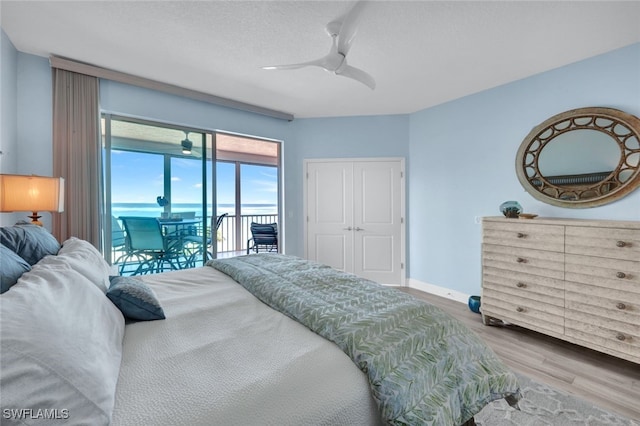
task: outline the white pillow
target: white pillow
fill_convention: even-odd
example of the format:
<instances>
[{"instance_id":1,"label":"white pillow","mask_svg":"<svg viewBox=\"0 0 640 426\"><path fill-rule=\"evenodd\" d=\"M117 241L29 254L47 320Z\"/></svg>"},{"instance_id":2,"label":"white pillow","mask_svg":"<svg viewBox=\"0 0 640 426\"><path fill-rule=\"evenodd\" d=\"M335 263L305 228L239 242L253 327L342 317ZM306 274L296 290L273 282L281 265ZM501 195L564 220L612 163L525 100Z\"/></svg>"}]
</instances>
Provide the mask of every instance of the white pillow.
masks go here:
<instances>
[{"instance_id":1,"label":"white pillow","mask_svg":"<svg viewBox=\"0 0 640 426\"><path fill-rule=\"evenodd\" d=\"M94 283L105 295L109 286L109 276L111 268L102 255L93 245L86 241L75 237L71 237L64 242L57 255L53 255L47 256L40 261L44 264L59 265L65 265L81 274Z\"/></svg>"},{"instance_id":2,"label":"white pillow","mask_svg":"<svg viewBox=\"0 0 640 426\"><path fill-rule=\"evenodd\" d=\"M0 350L0 389L1 395L0 410L3 414L12 409L29 408L33 413L46 409L62 418L57 420L49 419L9 419L3 417L3 424L23 424L106 425L110 422L115 400L115 392L121 360L124 329L124 319L121 313L96 286L81 274L64 266L37 263L29 272L24 273L15 285L0 297L0 308L2 344Z\"/></svg>"}]
</instances>

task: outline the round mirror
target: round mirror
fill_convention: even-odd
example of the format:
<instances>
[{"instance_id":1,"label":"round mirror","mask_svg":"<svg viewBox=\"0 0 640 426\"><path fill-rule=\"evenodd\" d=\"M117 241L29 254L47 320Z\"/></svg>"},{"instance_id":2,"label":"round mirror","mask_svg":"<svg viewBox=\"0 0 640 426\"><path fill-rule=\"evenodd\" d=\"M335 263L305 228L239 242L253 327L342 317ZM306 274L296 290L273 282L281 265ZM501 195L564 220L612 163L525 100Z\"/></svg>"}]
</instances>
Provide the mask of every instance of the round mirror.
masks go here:
<instances>
[{"instance_id":1,"label":"round mirror","mask_svg":"<svg viewBox=\"0 0 640 426\"><path fill-rule=\"evenodd\" d=\"M592 207L609 203L626 195L640 185L640 118L615 109L605 108L582 108L565 112L552 117L534 128L524 140L519 148L516 159L516 168L518 179L527 191L537 199L554 205L575 208Z\"/></svg>"}]
</instances>

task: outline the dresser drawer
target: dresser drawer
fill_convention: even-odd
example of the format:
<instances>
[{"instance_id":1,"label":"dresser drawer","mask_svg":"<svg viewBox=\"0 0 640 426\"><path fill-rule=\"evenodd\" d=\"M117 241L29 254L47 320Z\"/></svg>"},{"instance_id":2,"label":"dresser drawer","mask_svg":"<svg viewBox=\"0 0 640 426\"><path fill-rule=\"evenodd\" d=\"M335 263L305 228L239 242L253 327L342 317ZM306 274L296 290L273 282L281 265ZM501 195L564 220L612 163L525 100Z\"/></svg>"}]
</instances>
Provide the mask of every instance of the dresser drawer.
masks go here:
<instances>
[{"instance_id":1,"label":"dresser drawer","mask_svg":"<svg viewBox=\"0 0 640 426\"><path fill-rule=\"evenodd\" d=\"M561 336L564 332L564 307L542 302L524 297L523 295L514 295L501 291L497 291L490 287L483 288L482 299L482 313L487 316L496 318L537 331L546 333L556 337Z\"/></svg>"},{"instance_id":2,"label":"dresser drawer","mask_svg":"<svg viewBox=\"0 0 640 426\"><path fill-rule=\"evenodd\" d=\"M587 319L589 314L579 312L572 310L568 310L565 316L565 334L571 342L579 344L636 362L640 363L640 325L636 324L623 323L613 320L604 321L598 324L594 324Z\"/></svg>"},{"instance_id":3,"label":"dresser drawer","mask_svg":"<svg viewBox=\"0 0 640 426\"><path fill-rule=\"evenodd\" d=\"M564 227L553 225L540 225L527 223L523 220L509 219L500 222L486 221L483 224L483 243L523 248L537 249L558 252L564 252Z\"/></svg>"},{"instance_id":4,"label":"dresser drawer","mask_svg":"<svg viewBox=\"0 0 640 426\"><path fill-rule=\"evenodd\" d=\"M483 244L483 251L482 262L483 270L488 267L547 277L561 280L564 279L564 254L558 252L517 248L492 244Z\"/></svg>"},{"instance_id":5,"label":"dresser drawer","mask_svg":"<svg viewBox=\"0 0 640 426\"><path fill-rule=\"evenodd\" d=\"M577 312L585 312L589 314L590 322L594 324L599 325L606 323L609 319L634 324L640 326L640 293L619 290L591 285L587 285L571 282L566 282L565 287L565 305L567 310L573 310Z\"/></svg>"},{"instance_id":6,"label":"dresser drawer","mask_svg":"<svg viewBox=\"0 0 640 426\"><path fill-rule=\"evenodd\" d=\"M602 228L571 226L567 226L565 236L565 249L566 253L587 255L592 256L635 261L640 262L640 230L636 229Z\"/></svg>"},{"instance_id":7,"label":"dresser drawer","mask_svg":"<svg viewBox=\"0 0 640 426\"><path fill-rule=\"evenodd\" d=\"M562 307L564 306L564 281L556 279L535 275L506 270L499 269L488 266L483 269L483 289L487 288L521 297L552 304Z\"/></svg>"},{"instance_id":8,"label":"dresser drawer","mask_svg":"<svg viewBox=\"0 0 640 426\"><path fill-rule=\"evenodd\" d=\"M599 257L567 254L565 256L565 280L570 281L630 292L640 292L640 262L624 260L607 259Z\"/></svg>"}]
</instances>

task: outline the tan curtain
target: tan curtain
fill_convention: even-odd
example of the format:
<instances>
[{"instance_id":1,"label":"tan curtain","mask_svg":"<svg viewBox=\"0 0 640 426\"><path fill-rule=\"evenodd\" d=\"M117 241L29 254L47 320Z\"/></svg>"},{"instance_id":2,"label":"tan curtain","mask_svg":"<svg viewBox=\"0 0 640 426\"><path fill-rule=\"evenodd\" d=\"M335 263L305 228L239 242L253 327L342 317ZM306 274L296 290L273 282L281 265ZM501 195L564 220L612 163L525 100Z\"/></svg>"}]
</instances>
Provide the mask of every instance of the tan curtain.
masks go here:
<instances>
[{"instance_id":1,"label":"tan curtain","mask_svg":"<svg viewBox=\"0 0 640 426\"><path fill-rule=\"evenodd\" d=\"M72 236L87 240L97 247L101 249L102 183L99 96L99 83L98 78L53 68L53 174L65 178L65 196L64 213L53 214L53 235L61 242Z\"/></svg>"}]
</instances>

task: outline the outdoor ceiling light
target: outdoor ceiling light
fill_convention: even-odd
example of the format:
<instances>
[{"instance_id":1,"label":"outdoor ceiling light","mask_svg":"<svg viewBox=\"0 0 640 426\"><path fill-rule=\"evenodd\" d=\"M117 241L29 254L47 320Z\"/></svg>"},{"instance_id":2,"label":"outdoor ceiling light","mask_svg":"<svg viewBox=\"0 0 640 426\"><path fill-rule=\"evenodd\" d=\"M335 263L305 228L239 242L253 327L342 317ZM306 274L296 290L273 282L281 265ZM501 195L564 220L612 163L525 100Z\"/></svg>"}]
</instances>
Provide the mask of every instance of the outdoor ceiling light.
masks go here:
<instances>
[{"instance_id":1,"label":"outdoor ceiling light","mask_svg":"<svg viewBox=\"0 0 640 426\"><path fill-rule=\"evenodd\" d=\"M193 144L188 138L188 132L185 132L185 138L181 143L182 149L182 153L186 155L190 155L192 152L192 148Z\"/></svg>"}]
</instances>

